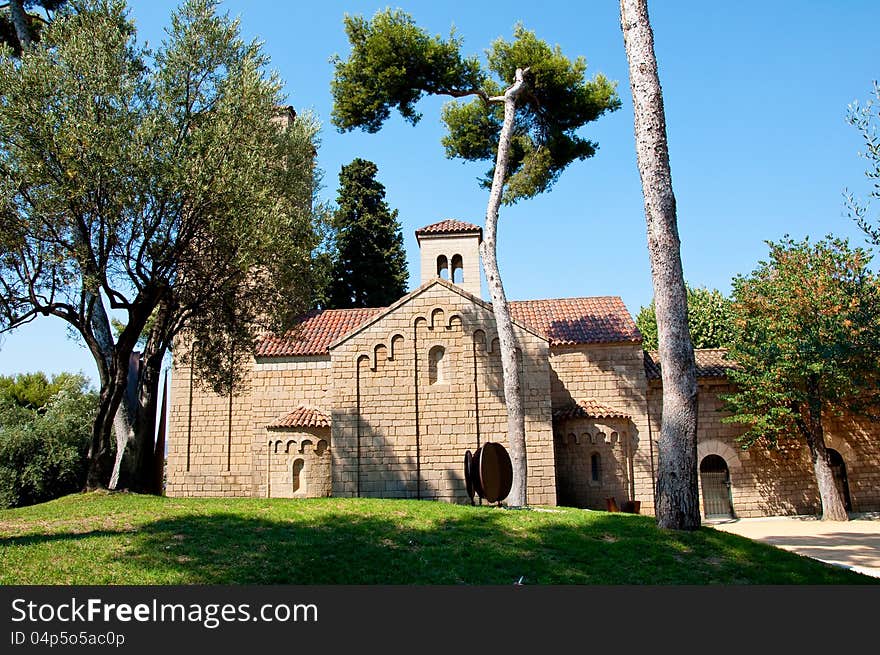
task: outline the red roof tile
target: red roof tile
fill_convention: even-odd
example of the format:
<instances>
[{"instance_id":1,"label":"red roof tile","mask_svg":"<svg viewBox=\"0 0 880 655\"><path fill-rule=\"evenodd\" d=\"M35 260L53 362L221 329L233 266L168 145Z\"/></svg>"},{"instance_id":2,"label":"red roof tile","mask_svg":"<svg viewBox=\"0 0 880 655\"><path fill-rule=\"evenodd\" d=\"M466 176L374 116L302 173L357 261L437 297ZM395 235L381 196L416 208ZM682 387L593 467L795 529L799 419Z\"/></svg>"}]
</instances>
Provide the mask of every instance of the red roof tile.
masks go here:
<instances>
[{"instance_id":1,"label":"red roof tile","mask_svg":"<svg viewBox=\"0 0 880 655\"><path fill-rule=\"evenodd\" d=\"M553 420L566 420L578 418L592 418L597 419L620 418L630 419L631 416L621 411L600 403L594 399L589 398L576 402L553 411Z\"/></svg>"},{"instance_id":2,"label":"red roof tile","mask_svg":"<svg viewBox=\"0 0 880 655\"><path fill-rule=\"evenodd\" d=\"M326 355L330 344L352 331L380 312L383 308L353 308L355 309L314 310L306 314L301 322L294 328L281 335L268 335L257 345L256 357L270 357Z\"/></svg>"},{"instance_id":3,"label":"red roof tile","mask_svg":"<svg viewBox=\"0 0 880 655\"><path fill-rule=\"evenodd\" d=\"M643 339L620 297L588 297L548 300L510 301L511 318L548 338L551 345L630 342L637 343ZM317 310L308 313L297 327L281 335L267 335L257 347L256 357L272 357L326 355L331 344L347 335L377 315L385 308L357 308L353 309Z\"/></svg>"},{"instance_id":4,"label":"red roof tile","mask_svg":"<svg viewBox=\"0 0 880 655\"><path fill-rule=\"evenodd\" d=\"M737 363L727 359L727 349L694 349L697 378L725 378L728 370L740 368ZM649 380L654 379L659 380L661 375L659 356L657 351L645 351L645 365L646 375Z\"/></svg>"},{"instance_id":5,"label":"red roof tile","mask_svg":"<svg viewBox=\"0 0 880 655\"><path fill-rule=\"evenodd\" d=\"M330 417L324 412L318 409L304 406L300 406L292 412L275 420L266 427L276 429L304 427L311 428L330 428Z\"/></svg>"},{"instance_id":6,"label":"red roof tile","mask_svg":"<svg viewBox=\"0 0 880 655\"><path fill-rule=\"evenodd\" d=\"M509 302L511 317L545 336L552 345L622 342L642 342L642 336L621 299L614 296L544 300L514 301Z\"/></svg>"},{"instance_id":7,"label":"red roof tile","mask_svg":"<svg viewBox=\"0 0 880 655\"><path fill-rule=\"evenodd\" d=\"M448 219L420 228L415 231L416 236L435 234L452 234L479 233L482 237L482 228L476 225L452 219Z\"/></svg>"}]
</instances>

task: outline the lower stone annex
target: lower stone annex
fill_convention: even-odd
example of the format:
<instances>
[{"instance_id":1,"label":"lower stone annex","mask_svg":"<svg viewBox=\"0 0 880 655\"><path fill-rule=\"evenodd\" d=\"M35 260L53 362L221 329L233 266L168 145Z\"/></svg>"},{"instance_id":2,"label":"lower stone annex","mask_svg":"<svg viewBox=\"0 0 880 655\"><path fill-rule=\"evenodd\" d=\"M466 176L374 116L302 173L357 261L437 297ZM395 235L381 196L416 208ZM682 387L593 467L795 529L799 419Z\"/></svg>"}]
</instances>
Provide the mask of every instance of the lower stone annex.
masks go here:
<instances>
[{"instance_id":1,"label":"lower stone annex","mask_svg":"<svg viewBox=\"0 0 880 655\"><path fill-rule=\"evenodd\" d=\"M204 391L186 368L175 364L172 375L166 489L168 496L352 497L420 498L468 503L463 468L464 453L490 440L507 445L500 359L491 306L480 298L479 249L481 227L447 219L416 231L421 253L421 286L387 308L312 311L294 330L262 340L244 385L225 397ZM607 499L639 501L642 513L652 513L662 395L656 354L643 351L641 335L620 297L609 296L510 302L521 368L526 419L529 504L606 509ZM821 507L807 446L797 441L782 442L775 450L756 446L744 451L735 440L743 426L722 423L722 395L731 389L725 373L731 366L722 350L697 350L696 355L699 383L698 453L701 509L706 517L817 513ZM826 436L835 476L852 511L880 511L880 430L868 421L846 416L829 424Z\"/></svg>"}]
</instances>

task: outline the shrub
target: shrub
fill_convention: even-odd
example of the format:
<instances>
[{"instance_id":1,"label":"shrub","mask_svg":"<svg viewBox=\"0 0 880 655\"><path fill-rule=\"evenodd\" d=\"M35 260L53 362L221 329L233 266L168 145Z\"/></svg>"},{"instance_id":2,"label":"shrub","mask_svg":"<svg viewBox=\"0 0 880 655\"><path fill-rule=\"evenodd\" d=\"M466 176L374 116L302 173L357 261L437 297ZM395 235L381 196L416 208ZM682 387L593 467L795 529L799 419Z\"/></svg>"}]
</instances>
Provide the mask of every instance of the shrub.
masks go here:
<instances>
[{"instance_id":1,"label":"shrub","mask_svg":"<svg viewBox=\"0 0 880 655\"><path fill-rule=\"evenodd\" d=\"M86 458L97 404L97 394L88 388L88 379L81 375L59 374L50 382L43 373L0 378L0 507L14 507L42 502L83 489L87 464Z\"/></svg>"}]
</instances>

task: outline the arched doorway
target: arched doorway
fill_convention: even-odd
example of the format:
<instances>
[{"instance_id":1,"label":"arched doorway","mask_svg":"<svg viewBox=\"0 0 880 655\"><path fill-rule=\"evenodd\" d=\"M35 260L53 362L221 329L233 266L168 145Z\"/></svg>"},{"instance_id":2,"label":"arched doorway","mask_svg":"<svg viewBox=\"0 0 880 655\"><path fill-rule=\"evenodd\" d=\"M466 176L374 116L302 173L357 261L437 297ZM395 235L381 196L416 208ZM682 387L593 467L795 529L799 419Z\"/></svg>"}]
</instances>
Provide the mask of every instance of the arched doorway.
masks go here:
<instances>
[{"instance_id":1,"label":"arched doorway","mask_svg":"<svg viewBox=\"0 0 880 655\"><path fill-rule=\"evenodd\" d=\"M827 449L829 463L835 483L843 500L846 511L852 511L851 501L845 463L841 455L837 450L831 449Z\"/></svg>"},{"instance_id":2,"label":"arched doorway","mask_svg":"<svg viewBox=\"0 0 880 655\"><path fill-rule=\"evenodd\" d=\"M706 518L712 518L733 517L731 494L730 473L726 461L719 455L711 454L702 459L700 466L700 474L703 497L704 514Z\"/></svg>"}]
</instances>

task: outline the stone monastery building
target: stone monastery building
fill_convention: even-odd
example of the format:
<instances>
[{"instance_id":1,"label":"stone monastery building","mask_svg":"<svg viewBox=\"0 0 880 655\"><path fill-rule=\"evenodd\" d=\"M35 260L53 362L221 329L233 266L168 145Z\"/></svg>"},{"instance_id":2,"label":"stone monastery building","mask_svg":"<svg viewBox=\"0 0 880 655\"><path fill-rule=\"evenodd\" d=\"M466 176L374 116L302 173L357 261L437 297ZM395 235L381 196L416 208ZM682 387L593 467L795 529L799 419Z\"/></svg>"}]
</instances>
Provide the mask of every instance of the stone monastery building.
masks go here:
<instances>
[{"instance_id":1,"label":"stone monastery building","mask_svg":"<svg viewBox=\"0 0 880 655\"><path fill-rule=\"evenodd\" d=\"M490 440L507 445L500 358L491 305L480 298L479 249L481 227L446 219L416 231L421 253L421 286L386 308L312 311L289 333L264 338L254 358L246 386L224 397L202 390L187 368L176 366L173 372L166 492L170 496L351 497L420 498L469 503L463 472L464 453ZM528 504L606 509L607 499L640 501L642 513L652 513L662 395L656 354L643 351L641 335L620 297L608 296L510 302L523 380L528 466ZM721 350L696 351L699 382L698 454L702 508L705 516L748 516L816 513L821 505L806 444L785 441L776 449L741 449L735 439L743 427L724 423L719 395L730 389L725 373L730 366ZM868 422L846 417L828 426L826 437L836 478L852 511L880 510L880 430Z\"/></svg>"}]
</instances>

